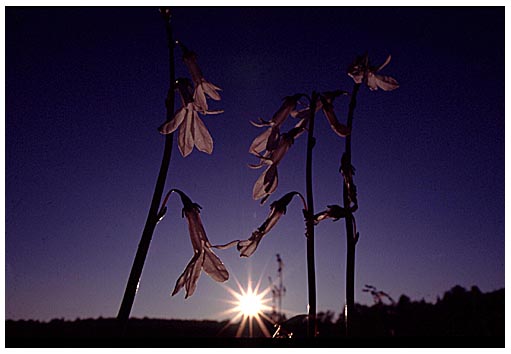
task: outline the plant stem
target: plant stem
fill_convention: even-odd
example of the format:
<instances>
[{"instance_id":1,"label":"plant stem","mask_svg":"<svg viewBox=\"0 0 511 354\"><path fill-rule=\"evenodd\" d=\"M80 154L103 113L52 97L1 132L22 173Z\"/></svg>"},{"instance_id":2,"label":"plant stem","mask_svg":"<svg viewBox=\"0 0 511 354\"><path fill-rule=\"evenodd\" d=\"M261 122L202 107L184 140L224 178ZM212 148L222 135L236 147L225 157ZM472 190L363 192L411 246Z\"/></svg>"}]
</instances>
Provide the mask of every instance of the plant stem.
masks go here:
<instances>
[{"instance_id":1,"label":"plant stem","mask_svg":"<svg viewBox=\"0 0 511 354\"><path fill-rule=\"evenodd\" d=\"M351 336L352 332L352 320L354 305L355 272L355 254L356 240L353 231L353 218L350 212L345 218L346 224L347 250L346 279L346 302L344 311L345 321L345 330L346 336ZM360 84L355 83L350 102L347 123L348 129L352 130L352 123L354 112L356 105L356 99L360 86ZM351 141L352 133L346 137L345 145L346 163L351 167ZM345 182L343 184L343 201L345 209L351 210L349 192Z\"/></svg>"},{"instance_id":2,"label":"plant stem","mask_svg":"<svg viewBox=\"0 0 511 354\"><path fill-rule=\"evenodd\" d=\"M129 277L117 318L124 329L128 321L138 287L142 271L154 230L158 221L157 215L165 184L172 152L173 138L173 133L165 136L165 143L163 155L159 172L152 199L149 211L145 225ZM174 106L174 84L175 80L174 59L174 45L172 29L170 21L170 16L165 16L168 46L169 50L170 84L166 101L166 117L168 122L173 118Z\"/></svg>"},{"instance_id":3,"label":"plant stem","mask_svg":"<svg viewBox=\"0 0 511 354\"><path fill-rule=\"evenodd\" d=\"M309 122L307 145L306 174L307 215L306 222L307 254L308 293L308 300L309 304L308 313L308 327L307 334L309 338L316 336L316 291L315 268L314 239L314 223L313 216L314 214L312 180L312 153L315 143L315 139L313 135L316 105L318 95L314 92L313 92L310 105L311 115Z\"/></svg>"}]
</instances>

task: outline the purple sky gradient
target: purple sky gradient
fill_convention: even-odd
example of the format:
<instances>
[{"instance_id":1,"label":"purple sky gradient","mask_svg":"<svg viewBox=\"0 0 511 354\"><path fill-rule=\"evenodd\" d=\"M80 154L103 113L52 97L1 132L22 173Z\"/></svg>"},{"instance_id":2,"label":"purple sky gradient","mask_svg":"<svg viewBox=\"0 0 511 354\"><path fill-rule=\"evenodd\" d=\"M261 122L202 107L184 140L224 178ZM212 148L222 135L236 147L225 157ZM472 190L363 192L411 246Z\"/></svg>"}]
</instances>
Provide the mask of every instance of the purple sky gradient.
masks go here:
<instances>
[{"instance_id":1,"label":"purple sky gradient","mask_svg":"<svg viewBox=\"0 0 511 354\"><path fill-rule=\"evenodd\" d=\"M279 188L263 207L251 198L252 187L262 170L250 170L246 164L258 161L247 152L251 142L261 131L248 121L271 118L285 95L353 88L353 82L344 72L355 57L367 50L377 65L392 53L392 60L382 73L395 77L402 87L392 92L361 90L353 124L353 161L359 196L357 223L360 234L356 264L356 302L371 304L371 296L360 290L368 283L398 299L401 294L432 301L456 284L488 291L504 287L504 8L180 8L173 9L174 36L196 52L205 77L222 88L222 101L210 104L226 113L203 118L215 142L212 156L196 151L183 160L175 144L165 190L178 187L203 207L201 217L212 244L247 238L267 217L270 202L293 190L305 192L305 135L298 139L279 166ZM156 129L165 119L164 99L168 88L168 56L164 25L156 8L6 8L6 168L5 172L6 254L6 319L30 319L116 317L149 207L165 141ZM172 195L166 217L155 231L132 313L134 317L225 319L230 296L224 287L202 273L195 295L184 301L184 291L170 298L174 284L193 254L179 198ZM294 199L280 223L264 238L253 257L241 260L235 249L215 251L232 275L225 285L236 289L235 278L246 287L248 275L268 286L268 276L276 277L276 252L283 256L286 293L282 303L289 316L306 312L307 290L304 227L300 201ZM340 312L344 302L345 254L345 223L325 221L316 227L317 310ZM342 186L338 168L345 141L332 132L321 112L316 121L317 144L314 153L314 185L315 209L342 202ZM336 102L336 112L341 122L346 120L348 98ZM188 75L177 50L176 76Z\"/></svg>"}]
</instances>

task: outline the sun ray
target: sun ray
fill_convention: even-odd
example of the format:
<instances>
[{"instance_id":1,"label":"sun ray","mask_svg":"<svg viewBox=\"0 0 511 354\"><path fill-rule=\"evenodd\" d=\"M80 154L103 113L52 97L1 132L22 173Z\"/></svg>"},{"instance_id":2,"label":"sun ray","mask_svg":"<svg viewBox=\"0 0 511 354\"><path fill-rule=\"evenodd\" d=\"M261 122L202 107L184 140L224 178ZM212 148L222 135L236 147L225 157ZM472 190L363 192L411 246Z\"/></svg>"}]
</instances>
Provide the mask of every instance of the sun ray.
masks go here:
<instances>
[{"instance_id":1,"label":"sun ray","mask_svg":"<svg viewBox=\"0 0 511 354\"><path fill-rule=\"evenodd\" d=\"M236 337L241 337L241 335L243 332L245 328L248 317L244 316L243 316L242 320L236 334Z\"/></svg>"},{"instance_id":2,"label":"sun ray","mask_svg":"<svg viewBox=\"0 0 511 354\"><path fill-rule=\"evenodd\" d=\"M248 328L248 334L251 338L255 333L256 325L265 337L272 337L266 326L265 321L272 323L274 322L264 314L264 311L271 311L271 307L267 304L272 300L266 296L271 292L271 288L267 287L259 291L262 283L262 276L260 276L254 287L252 279L249 272L247 282L248 284L245 288L234 275L233 278L237 288L236 290L224 284L221 284L232 297L232 299L223 299L222 301L230 305L231 307L221 312L219 315L232 317L228 322L221 330L222 331L239 321L239 325L236 331L236 337L241 337Z\"/></svg>"},{"instance_id":3,"label":"sun ray","mask_svg":"<svg viewBox=\"0 0 511 354\"><path fill-rule=\"evenodd\" d=\"M267 338L271 337L271 335L265 325L261 318L262 317L269 319L267 316L262 313L261 312L260 316L256 316L255 318L260 328L263 333Z\"/></svg>"}]
</instances>

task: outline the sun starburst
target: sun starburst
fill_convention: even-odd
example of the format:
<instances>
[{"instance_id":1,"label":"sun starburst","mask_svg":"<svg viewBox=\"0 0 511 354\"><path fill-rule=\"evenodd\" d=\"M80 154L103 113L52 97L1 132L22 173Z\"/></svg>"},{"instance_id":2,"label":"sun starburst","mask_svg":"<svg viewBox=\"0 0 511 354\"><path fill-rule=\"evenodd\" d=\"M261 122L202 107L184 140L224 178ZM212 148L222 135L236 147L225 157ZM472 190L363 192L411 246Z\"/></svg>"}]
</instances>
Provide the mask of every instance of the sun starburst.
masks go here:
<instances>
[{"instance_id":1,"label":"sun starburst","mask_svg":"<svg viewBox=\"0 0 511 354\"><path fill-rule=\"evenodd\" d=\"M259 280L255 287L252 289L252 282L249 276L248 284L246 288L243 287L235 277L234 279L238 287L238 291L225 286L226 290L232 295L233 299L226 301L233 306L224 312L224 314L234 315L229 322L226 327L240 321L240 323L236 333L236 337L241 337L243 334L248 323L249 338L254 336L254 320L265 337L272 337L266 326L263 319L273 323L273 321L263 311L271 311L271 307L265 304L272 300L266 297L271 290L270 286L260 291L259 290L261 281Z\"/></svg>"}]
</instances>

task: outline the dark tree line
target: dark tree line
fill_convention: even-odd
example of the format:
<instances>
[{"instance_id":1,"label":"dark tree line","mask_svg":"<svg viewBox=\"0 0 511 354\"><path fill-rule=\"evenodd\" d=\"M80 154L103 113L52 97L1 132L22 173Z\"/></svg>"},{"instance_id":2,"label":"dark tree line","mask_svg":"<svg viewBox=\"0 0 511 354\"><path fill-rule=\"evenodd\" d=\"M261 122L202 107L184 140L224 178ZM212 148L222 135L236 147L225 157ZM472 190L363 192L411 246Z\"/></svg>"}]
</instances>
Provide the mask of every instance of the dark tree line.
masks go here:
<instances>
[{"instance_id":1,"label":"dark tree line","mask_svg":"<svg viewBox=\"0 0 511 354\"><path fill-rule=\"evenodd\" d=\"M483 293L475 286L468 290L456 285L433 304L422 300L413 302L407 295L402 295L397 302L387 304L383 301L377 301L371 306L355 304L356 319L353 323L353 336L360 339L377 338L460 337L464 338L501 337L503 346L505 322L505 290L501 289L493 292ZM126 334L120 339L114 318L100 318L98 319L77 319L73 321L54 319L48 322L29 320L6 320L6 346L45 346L47 339L52 346L75 346L80 346L97 343L102 344L101 340L111 341L114 346L130 345L134 341L141 340L148 346L177 346L185 340L184 346L202 345L192 338L210 339L219 346L229 343L228 339L235 336L237 324L229 325L227 320L222 322L212 321L149 319L130 319ZM318 329L318 340L324 338L335 346L343 346L343 338L344 319L342 314L336 317L334 312L326 311L317 313ZM306 337L307 327L306 314L290 318L282 324L282 333L292 333L292 340ZM272 324L266 322L269 332L273 333L277 330ZM263 335L254 325L255 337ZM278 344L279 339L272 339L271 343ZM363 345L367 342L360 341L357 345ZM423 344L429 346L429 342L417 342Z\"/></svg>"},{"instance_id":2,"label":"dark tree line","mask_svg":"<svg viewBox=\"0 0 511 354\"><path fill-rule=\"evenodd\" d=\"M438 298L434 304L422 300L413 302L407 295L402 295L396 303L388 304L377 302L371 306L356 304L355 309L357 315L353 325L353 334L360 337L411 336L504 336L505 320L505 302L504 289L483 294L475 285L469 291L458 285L445 293L442 298ZM325 336L336 336L338 332L335 327L341 326L344 320L342 313L334 323L332 313L318 314Z\"/></svg>"}]
</instances>

